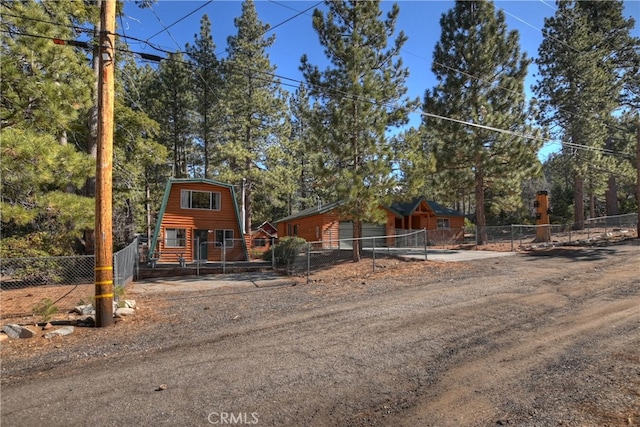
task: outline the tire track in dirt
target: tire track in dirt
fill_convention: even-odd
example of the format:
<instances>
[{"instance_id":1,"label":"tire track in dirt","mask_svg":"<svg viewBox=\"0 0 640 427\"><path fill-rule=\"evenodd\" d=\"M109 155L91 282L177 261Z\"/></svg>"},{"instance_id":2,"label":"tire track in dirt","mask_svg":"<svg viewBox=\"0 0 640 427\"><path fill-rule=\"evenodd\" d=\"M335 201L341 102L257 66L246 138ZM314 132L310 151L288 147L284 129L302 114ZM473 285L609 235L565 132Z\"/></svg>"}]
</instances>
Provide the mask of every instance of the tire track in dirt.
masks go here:
<instances>
[{"instance_id":1,"label":"tire track in dirt","mask_svg":"<svg viewBox=\"0 0 640 427\"><path fill-rule=\"evenodd\" d=\"M543 306L551 309L546 318L533 319L521 325L529 327L512 328L508 323L493 330L487 329L482 332L483 336L494 337L493 348L489 345L479 349L462 351L463 355L455 358L433 387L425 395L426 399L403 415L399 425L482 425L493 424L505 414L497 410L509 397L504 390L516 393L520 388L519 383L534 371L544 369L546 364L560 358L586 335L594 335L603 330L633 326L640 327L640 297L637 292L640 282L635 271L618 271L616 286L596 280L586 290L583 286L579 292L567 292L567 286L560 285L553 289L548 286L534 294L522 296L494 296L500 304L517 305L530 311ZM621 282L631 289L635 286L635 295L622 300L610 295L610 291L620 288ZM613 337L608 341L599 342L599 347L613 349ZM569 314L564 314L566 305L579 305L578 310L574 307Z\"/></svg>"}]
</instances>

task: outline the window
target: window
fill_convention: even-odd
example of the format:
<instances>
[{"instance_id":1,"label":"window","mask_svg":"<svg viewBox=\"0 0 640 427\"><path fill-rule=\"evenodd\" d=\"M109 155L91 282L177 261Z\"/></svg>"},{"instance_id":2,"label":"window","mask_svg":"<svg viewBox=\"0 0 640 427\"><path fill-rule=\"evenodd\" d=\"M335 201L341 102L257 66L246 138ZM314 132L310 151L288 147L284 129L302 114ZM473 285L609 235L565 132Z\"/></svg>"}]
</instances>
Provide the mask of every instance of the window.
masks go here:
<instances>
[{"instance_id":1,"label":"window","mask_svg":"<svg viewBox=\"0 0 640 427\"><path fill-rule=\"evenodd\" d=\"M190 190L181 190L181 208L186 209L197 209L220 210L220 192L209 192Z\"/></svg>"},{"instance_id":2,"label":"window","mask_svg":"<svg viewBox=\"0 0 640 427\"><path fill-rule=\"evenodd\" d=\"M264 238L255 238L253 242L254 243L254 247L265 247L266 245L266 239Z\"/></svg>"},{"instance_id":3,"label":"window","mask_svg":"<svg viewBox=\"0 0 640 427\"><path fill-rule=\"evenodd\" d=\"M168 228L165 231L165 247L186 247L186 229Z\"/></svg>"},{"instance_id":4,"label":"window","mask_svg":"<svg viewBox=\"0 0 640 427\"><path fill-rule=\"evenodd\" d=\"M234 230L215 230L215 247L222 247L224 241L226 248L234 248Z\"/></svg>"},{"instance_id":5,"label":"window","mask_svg":"<svg viewBox=\"0 0 640 427\"><path fill-rule=\"evenodd\" d=\"M449 229L450 227L450 225L449 218L437 218L437 229Z\"/></svg>"},{"instance_id":6,"label":"window","mask_svg":"<svg viewBox=\"0 0 640 427\"><path fill-rule=\"evenodd\" d=\"M293 234L294 236L298 236L299 229L299 225L297 224L296 223L293 227Z\"/></svg>"}]
</instances>

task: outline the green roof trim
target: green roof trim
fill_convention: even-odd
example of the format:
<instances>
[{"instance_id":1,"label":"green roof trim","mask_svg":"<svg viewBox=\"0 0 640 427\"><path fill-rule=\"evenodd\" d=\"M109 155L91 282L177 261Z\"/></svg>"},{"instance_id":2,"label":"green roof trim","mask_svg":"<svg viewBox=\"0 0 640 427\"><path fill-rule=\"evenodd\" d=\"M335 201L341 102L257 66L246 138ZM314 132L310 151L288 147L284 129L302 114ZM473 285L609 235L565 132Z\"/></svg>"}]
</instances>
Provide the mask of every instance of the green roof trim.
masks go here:
<instances>
[{"instance_id":1,"label":"green roof trim","mask_svg":"<svg viewBox=\"0 0 640 427\"><path fill-rule=\"evenodd\" d=\"M319 205L308 208L286 217L278 220L273 223L276 224L283 222L307 217L328 212L344 204L344 201L338 201L323 205Z\"/></svg>"},{"instance_id":2,"label":"green roof trim","mask_svg":"<svg viewBox=\"0 0 640 427\"><path fill-rule=\"evenodd\" d=\"M424 201L434 213L437 216L450 216L465 217L466 215L458 211L443 206L433 201L429 201L424 196L420 196L408 202L394 202L389 206L383 207L398 217L410 216L420 205ZM343 200L322 205L312 207L278 220L273 223L276 224L283 222L290 221L328 212L344 204Z\"/></svg>"},{"instance_id":3,"label":"green roof trim","mask_svg":"<svg viewBox=\"0 0 640 427\"><path fill-rule=\"evenodd\" d=\"M456 210L449 208L443 206L434 201L427 200L424 196L420 196L408 202L394 202L391 206L390 210L393 210L401 216L410 216L418 207L424 201L434 213L437 216L446 216L465 217L466 215Z\"/></svg>"},{"instance_id":4,"label":"green roof trim","mask_svg":"<svg viewBox=\"0 0 640 427\"><path fill-rule=\"evenodd\" d=\"M458 211L441 205L434 201L427 201L427 203L436 215L436 216L465 217L466 215Z\"/></svg>"},{"instance_id":5,"label":"green roof trim","mask_svg":"<svg viewBox=\"0 0 640 427\"><path fill-rule=\"evenodd\" d=\"M199 178L170 178L166 185L162 203L159 212L149 250L151 255L156 250L158 237L161 229L162 220L165 213L170 193L174 184L181 183L203 183L228 188L231 194L238 229L242 232L243 227L240 222L240 219L235 190L233 185L209 179ZM244 253L245 259L249 260L248 252L244 236L242 236L241 240Z\"/></svg>"}]
</instances>

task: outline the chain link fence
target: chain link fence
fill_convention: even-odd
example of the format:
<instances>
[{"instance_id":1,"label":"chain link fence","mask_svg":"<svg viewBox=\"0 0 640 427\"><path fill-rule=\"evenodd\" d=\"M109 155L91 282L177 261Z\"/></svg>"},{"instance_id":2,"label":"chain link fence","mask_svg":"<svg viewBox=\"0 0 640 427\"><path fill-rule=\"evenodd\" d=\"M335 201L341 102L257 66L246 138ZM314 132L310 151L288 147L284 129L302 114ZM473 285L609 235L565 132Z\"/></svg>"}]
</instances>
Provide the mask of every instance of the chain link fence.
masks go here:
<instances>
[{"instance_id":1,"label":"chain link fence","mask_svg":"<svg viewBox=\"0 0 640 427\"><path fill-rule=\"evenodd\" d=\"M81 301L88 302L94 293L95 269L95 259L94 255L78 256L11 258L0 259L0 288L2 292L2 317L19 314L23 315L30 314L31 308L41 300L46 299L57 305L60 310L69 310ZM137 239L123 249L113 254L114 287L124 287L135 278L138 266L138 244Z\"/></svg>"},{"instance_id":2,"label":"chain link fence","mask_svg":"<svg viewBox=\"0 0 640 427\"><path fill-rule=\"evenodd\" d=\"M312 271L338 264L354 261L354 246L358 246L360 259L371 260L372 270L375 271L377 259L392 257L397 257L400 249L405 254L414 252L427 255L427 230L416 230L405 233L386 236L366 237L355 239L342 239L307 242L301 241L296 244L288 244L284 251L281 244L275 245L272 252L272 268L291 274L308 274Z\"/></svg>"},{"instance_id":3,"label":"chain link fence","mask_svg":"<svg viewBox=\"0 0 640 427\"><path fill-rule=\"evenodd\" d=\"M578 227L574 224L526 225L511 225L468 229L465 233L466 236L475 236L472 243L477 245L479 241L483 240L485 245L491 250L511 251L536 244L541 244L545 243L556 244L586 243L607 240L615 238L631 238L637 235L637 214L628 214L623 215L586 219L583 227Z\"/></svg>"},{"instance_id":4,"label":"chain link fence","mask_svg":"<svg viewBox=\"0 0 640 427\"><path fill-rule=\"evenodd\" d=\"M637 236L637 214L614 216L586 220L584 228L576 231L574 225L513 225L493 227L428 230L396 230L396 234L389 236L382 236L353 239L330 239L312 242L301 241L296 245L290 245L284 250L277 251L278 245L274 246L271 259L273 268L291 274L306 274L330 266L353 261L353 245L360 244L360 259L371 260L372 270L376 268L375 260L385 257L396 257L400 254L405 255L422 255L428 260L428 249L477 249L480 236L485 240L482 248L500 251L513 251L536 244L582 244L604 240ZM544 241L540 241L540 236L545 236Z\"/></svg>"}]
</instances>

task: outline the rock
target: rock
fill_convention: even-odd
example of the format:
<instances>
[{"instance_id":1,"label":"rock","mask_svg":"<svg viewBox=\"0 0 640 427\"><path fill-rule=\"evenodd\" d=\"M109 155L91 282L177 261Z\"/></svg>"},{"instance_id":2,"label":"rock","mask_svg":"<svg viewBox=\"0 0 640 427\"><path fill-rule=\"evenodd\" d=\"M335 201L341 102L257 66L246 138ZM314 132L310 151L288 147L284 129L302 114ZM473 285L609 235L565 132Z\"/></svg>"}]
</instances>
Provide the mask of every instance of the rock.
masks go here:
<instances>
[{"instance_id":1,"label":"rock","mask_svg":"<svg viewBox=\"0 0 640 427\"><path fill-rule=\"evenodd\" d=\"M5 333L0 333L0 342L4 341L9 339L8 335Z\"/></svg>"},{"instance_id":2,"label":"rock","mask_svg":"<svg viewBox=\"0 0 640 427\"><path fill-rule=\"evenodd\" d=\"M135 314L135 309L132 308L122 307L117 309L116 310L114 314L117 317L119 317L131 315Z\"/></svg>"},{"instance_id":3,"label":"rock","mask_svg":"<svg viewBox=\"0 0 640 427\"><path fill-rule=\"evenodd\" d=\"M42 329L45 330L49 330L53 328L53 325L49 322L45 324Z\"/></svg>"},{"instance_id":4,"label":"rock","mask_svg":"<svg viewBox=\"0 0 640 427\"><path fill-rule=\"evenodd\" d=\"M7 324L2 327L2 330L7 334L9 338L15 339L22 338L30 338L35 336L35 332L25 327L15 324Z\"/></svg>"},{"instance_id":5,"label":"rock","mask_svg":"<svg viewBox=\"0 0 640 427\"><path fill-rule=\"evenodd\" d=\"M156 391L160 391L165 390L169 387L165 384L161 384L156 390Z\"/></svg>"},{"instance_id":6,"label":"rock","mask_svg":"<svg viewBox=\"0 0 640 427\"><path fill-rule=\"evenodd\" d=\"M74 311L77 313L81 315L87 315L95 313L95 309L92 304L88 304L84 305L75 306Z\"/></svg>"},{"instance_id":7,"label":"rock","mask_svg":"<svg viewBox=\"0 0 640 427\"><path fill-rule=\"evenodd\" d=\"M50 339L55 337L56 336L63 336L68 335L74 332L74 326L64 326L62 327L52 331L45 334L44 337Z\"/></svg>"},{"instance_id":8,"label":"rock","mask_svg":"<svg viewBox=\"0 0 640 427\"><path fill-rule=\"evenodd\" d=\"M124 308L128 308L135 309L136 307L136 301L134 300L124 300Z\"/></svg>"}]
</instances>

